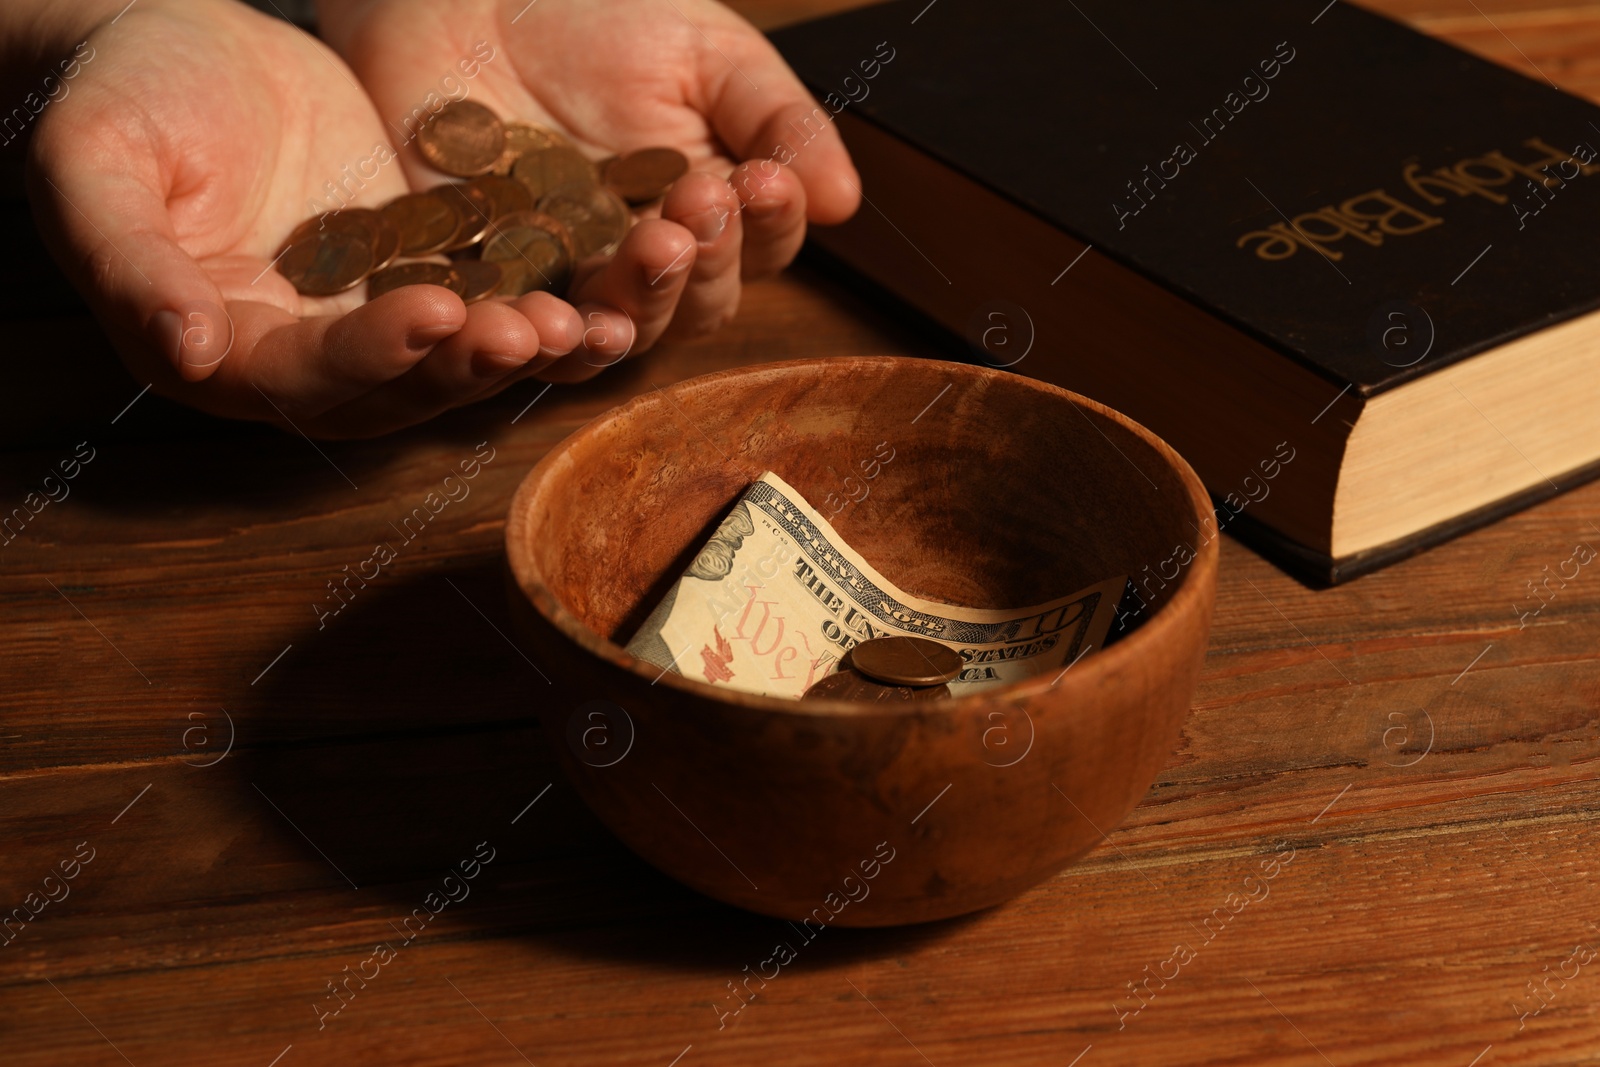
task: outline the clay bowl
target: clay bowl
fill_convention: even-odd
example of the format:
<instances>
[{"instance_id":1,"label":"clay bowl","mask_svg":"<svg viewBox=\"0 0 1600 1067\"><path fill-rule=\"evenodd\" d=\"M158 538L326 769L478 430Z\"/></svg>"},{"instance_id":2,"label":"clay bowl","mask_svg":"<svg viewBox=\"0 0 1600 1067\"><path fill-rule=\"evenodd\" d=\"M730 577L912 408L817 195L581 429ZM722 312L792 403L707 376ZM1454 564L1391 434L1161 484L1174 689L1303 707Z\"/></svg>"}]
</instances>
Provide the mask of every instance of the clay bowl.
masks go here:
<instances>
[{"instance_id":1,"label":"clay bowl","mask_svg":"<svg viewBox=\"0 0 1600 1067\"><path fill-rule=\"evenodd\" d=\"M1138 803L1173 750L1198 676L1214 601L1218 551L1205 491L1188 464L1152 433L1092 400L1005 371L907 358L841 358L789 362L712 374L643 395L597 418L550 452L526 477L512 503L506 532L513 612L528 653L556 685L539 714L575 788L610 829L648 863L709 896L759 913L816 924L881 925L937 920L996 904L1043 880L1089 850ZM864 483L871 493L833 517L839 533L887 577L915 596L979 607L1037 604L1121 573L1141 579L1149 600L1136 629L1066 671L967 696L891 707L756 697L658 669L621 648L741 493L770 468L826 514L825 500ZM882 441L895 455L870 481L861 474Z\"/></svg>"}]
</instances>

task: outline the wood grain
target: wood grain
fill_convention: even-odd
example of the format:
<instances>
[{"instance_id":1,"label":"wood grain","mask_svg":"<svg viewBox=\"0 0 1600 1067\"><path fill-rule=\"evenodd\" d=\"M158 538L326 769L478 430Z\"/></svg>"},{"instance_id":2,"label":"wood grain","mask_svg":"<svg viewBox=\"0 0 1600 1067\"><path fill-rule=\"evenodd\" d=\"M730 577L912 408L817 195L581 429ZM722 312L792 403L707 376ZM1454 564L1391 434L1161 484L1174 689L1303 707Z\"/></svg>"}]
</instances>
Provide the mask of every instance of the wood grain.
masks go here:
<instances>
[{"instance_id":1,"label":"wood grain","mask_svg":"<svg viewBox=\"0 0 1600 1067\"><path fill-rule=\"evenodd\" d=\"M1225 539L1211 647L1180 745L1142 805L1082 862L1013 901L971 918L905 929L825 931L735 1016L729 987L795 933L783 924L719 906L665 879L621 848L567 788L532 717L546 687L506 643L499 544L509 493L536 458L593 415L658 385L730 366L823 353L940 355L948 349L805 268L748 289L739 319L712 339L656 352L581 387L525 388L380 442L328 444L202 419L146 397L111 423L137 392L81 318L18 324L16 351L71 351L70 367L8 368L0 500L10 506L81 439L98 449L71 491L1 549L0 914L20 906L85 842L95 858L0 951L0 1058L9 1064L637 1064L999 1064L1548 1065L1593 1063L1600 1038L1600 973L1565 961L1599 935L1600 575L1587 568L1524 626L1528 584L1600 534L1600 485L1590 485L1349 586L1313 593ZM1600 96L1600 4L1549 0L1391 0L1378 8L1566 88ZM347 608L320 629L311 605L482 441L496 450L466 499L443 510ZM396 928L481 841L496 850L461 902L448 904L409 945ZM381 939L401 947L319 1030L329 981L361 966ZM830 6L801 0L751 0L743 9L769 26ZM1284 847L1294 854L1269 883L1244 881Z\"/></svg>"}]
</instances>

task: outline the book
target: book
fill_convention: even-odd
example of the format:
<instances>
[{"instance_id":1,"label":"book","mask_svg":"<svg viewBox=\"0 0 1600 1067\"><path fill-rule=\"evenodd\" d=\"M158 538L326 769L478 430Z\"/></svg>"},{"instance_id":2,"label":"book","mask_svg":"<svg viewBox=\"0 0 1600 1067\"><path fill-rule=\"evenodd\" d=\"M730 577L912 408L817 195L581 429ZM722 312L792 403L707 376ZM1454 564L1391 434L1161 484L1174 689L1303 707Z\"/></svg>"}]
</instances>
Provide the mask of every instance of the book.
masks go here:
<instances>
[{"instance_id":1,"label":"book","mask_svg":"<svg viewBox=\"0 0 1600 1067\"><path fill-rule=\"evenodd\" d=\"M1311 583L1337 583L1397 560L1600 474L1600 276L1590 252L1600 219L1600 108L1340 0L1172 0L1162 3L893 0L776 31L773 41L823 105L794 129L793 154L826 122L836 123L861 173L864 206L846 225L813 228L810 240L828 258L965 339L974 358L1059 384L1123 411L1164 437L1195 466L1214 498L1217 523Z\"/></svg>"}]
</instances>

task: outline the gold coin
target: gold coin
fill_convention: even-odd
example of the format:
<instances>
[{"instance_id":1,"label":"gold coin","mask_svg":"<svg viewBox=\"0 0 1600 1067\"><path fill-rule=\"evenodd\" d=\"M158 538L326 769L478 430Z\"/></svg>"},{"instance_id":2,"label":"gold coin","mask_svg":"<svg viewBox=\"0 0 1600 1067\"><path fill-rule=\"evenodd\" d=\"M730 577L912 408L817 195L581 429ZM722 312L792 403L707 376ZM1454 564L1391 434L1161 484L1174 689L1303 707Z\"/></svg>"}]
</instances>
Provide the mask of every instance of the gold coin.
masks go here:
<instances>
[{"instance_id":1,"label":"gold coin","mask_svg":"<svg viewBox=\"0 0 1600 1067\"><path fill-rule=\"evenodd\" d=\"M280 256L294 243L322 230L339 229L360 234L367 239L373 250L373 271L386 266L397 256L399 249L399 234L376 210L363 208L346 208L338 211L323 213L312 217L299 224L280 248Z\"/></svg>"},{"instance_id":2,"label":"gold coin","mask_svg":"<svg viewBox=\"0 0 1600 1067\"><path fill-rule=\"evenodd\" d=\"M519 212L494 222L485 240L482 255L483 260L499 263L504 276L497 291L502 295L519 296L537 289L561 294L569 283L573 262L573 247L571 238L563 224L550 216L537 212Z\"/></svg>"},{"instance_id":3,"label":"gold coin","mask_svg":"<svg viewBox=\"0 0 1600 1067\"><path fill-rule=\"evenodd\" d=\"M487 230L494 217L494 205L487 193L477 186L476 180L464 183L447 183L429 191L450 204L460 219L460 226L453 238L445 248L446 252L467 248L477 243Z\"/></svg>"},{"instance_id":4,"label":"gold coin","mask_svg":"<svg viewBox=\"0 0 1600 1067\"><path fill-rule=\"evenodd\" d=\"M663 196L674 182L688 170L688 160L680 151L666 147L652 147L629 153L617 158L606 168L604 182L628 203L636 205L649 203Z\"/></svg>"},{"instance_id":5,"label":"gold coin","mask_svg":"<svg viewBox=\"0 0 1600 1067\"><path fill-rule=\"evenodd\" d=\"M566 146L571 143L561 134L544 126L522 122L504 123L505 144L501 155L492 168L492 173L499 176L509 176L518 158L533 151L556 146Z\"/></svg>"},{"instance_id":6,"label":"gold coin","mask_svg":"<svg viewBox=\"0 0 1600 1067\"><path fill-rule=\"evenodd\" d=\"M377 210L364 208L348 208L325 216L328 225L345 227L366 233L373 248L374 258L373 271L379 270L389 265L399 254L399 232Z\"/></svg>"},{"instance_id":7,"label":"gold coin","mask_svg":"<svg viewBox=\"0 0 1600 1067\"><path fill-rule=\"evenodd\" d=\"M352 288L371 272L373 265L373 250L367 235L359 229L331 228L313 230L290 241L276 261L276 268L301 294L318 296L331 295Z\"/></svg>"},{"instance_id":8,"label":"gold coin","mask_svg":"<svg viewBox=\"0 0 1600 1067\"><path fill-rule=\"evenodd\" d=\"M380 213L369 208L346 208L340 216L354 216L346 224L363 227L368 235L368 242L373 248L373 270L381 270L393 263L400 252L400 231Z\"/></svg>"},{"instance_id":9,"label":"gold coin","mask_svg":"<svg viewBox=\"0 0 1600 1067\"><path fill-rule=\"evenodd\" d=\"M965 662L955 650L940 642L920 637L898 636L879 638L859 643L851 649L848 658L851 667L867 677L886 685L936 686L952 681L960 675Z\"/></svg>"},{"instance_id":10,"label":"gold coin","mask_svg":"<svg viewBox=\"0 0 1600 1067\"><path fill-rule=\"evenodd\" d=\"M525 185L536 200L561 187L573 184L598 184L598 174L593 163L575 148L568 146L552 146L523 155L513 167L513 176Z\"/></svg>"},{"instance_id":11,"label":"gold coin","mask_svg":"<svg viewBox=\"0 0 1600 1067\"><path fill-rule=\"evenodd\" d=\"M529 211L534 209L534 199L526 186L511 177L488 175L473 179L467 184L476 188L486 196L492 206L492 218L500 218L519 211Z\"/></svg>"},{"instance_id":12,"label":"gold coin","mask_svg":"<svg viewBox=\"0 0 1600 1067\"><path fill-rule=\"evenodd\" d=\"M614 193L600 186L580 184L566 186L547 195L539 201L538 210L561 221L573 236L575 258L580 261L597 254L609 255L614 253L629 229L631 216L626 204Z\"/></svg>"},{"instance_id":13,"label":"gold coin","mask_svg":"<svg viewBox=\"0 0 1600 1067\"><path fill-rule=\"evenodd\" d=\"M375 211L374 214L377 218L377 231L372 239L374 258L373 271L389 266L398 257L400 249L400 234L397 228Z\"/></svg>"},{"instance_id":14,"label":"gold coin","mask_svg":"<svg viewBox=\"0 0 1600 1067\"><path fill-rule=\"evenodd\" d=\"M916 687L900 685L885 685L866 677L857 671L842 667L810 686L802 695L802 700L838 700L858 702L878 702L893 703L941 699L950 695L947 685Z\"/></svg>"},{"instance_id":15,"label":"gold coin","mask_svg":"<svg viewBox=\"0 0 1600 1067\"><path fill-rule=\"evenodd\" d=\"M461 219L450 202L431 192L402 195L383 207L381 213L400 233L400 254L406 256L420 256L440 251L451 245L461 225Z\"/></svg>"},{"instance_id":16,"label":"gold coin","mask_svg":"<svg viewBox=\"0 0 1600 1067\"><path fill-rule=\"evenodd\" d=\"M500 158L505 144L504 128L493 111L471 100L459 100L447 104L420 128L417 134L418 148L426 160L437 169L456 176L473 177L488 172Z\"/></svg>"},{"instance_id":17,"label":"gold coin","mask_svg":"<svg viewBox=\"0 0 1600 1067\"><path fill-rule=\"evenodd\" d=\"M378 235L379 217L375 210L361 208L346 208L313 216L298 224L280 248L279 253L288 248L290 244L320 231L336 229L359 233L374 238Z\"/></svg>"},{"instance_id":18,"label":"gold coin","mask_svg":"<svg viewBox=\"0 0 1600 1067\"><path fill-rule=\"evenodd\" d=\"M479 260L466 259L457 261L452 266L462 280L463 288L460 294L465 302L470 304L486 298L496 293L503 279L503 272L499 263Z\"/></svg>"},{"instance_id":19,"label":"gold coin","mask_svg":"<svg viewBox=\"0 0 1600 1067\"><path fill-rule=\"evenodd\" d=\"M368 299L372 300L392 290L411 285L424 284L438 285L450 289L460 295L464 295L466 287L463 279L453 266L430 262L411 262L390 267L372 275L368 282Z\"/></svg>"},{"instance_id":20,"label":"gold coin","mask_svg":"<svg viewBox=\"0 0 1600 1067\"><path fill-rule=\"evenodd\" d=\"M291 244L321 231L332 229L340 229L363 233L371 232L359 208L323 213L310 217L296 226L279 250L281 252L287 249Z\"/></svg>"}]
</instances>

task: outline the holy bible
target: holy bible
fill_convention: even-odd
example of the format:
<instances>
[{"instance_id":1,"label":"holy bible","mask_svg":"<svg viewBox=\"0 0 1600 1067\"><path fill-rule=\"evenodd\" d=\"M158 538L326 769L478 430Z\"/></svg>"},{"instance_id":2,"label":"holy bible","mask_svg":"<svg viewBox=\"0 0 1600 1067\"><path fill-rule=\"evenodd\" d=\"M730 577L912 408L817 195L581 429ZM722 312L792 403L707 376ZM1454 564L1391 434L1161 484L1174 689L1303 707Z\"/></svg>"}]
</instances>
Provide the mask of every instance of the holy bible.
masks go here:
<instances>
[{"instance_id":1,"label":"holy bible","mask_svg":"<svg viewBox=\"0 0 1600 1067\"><path fill-rule=\"evenodd\" d=\"M1192 463L1213 493L1217 523L1312 582L1335 583L1395 561L1600 473L1600 278L1593 251L1600 224L1600 108L1338 0L1168 0L1162 3L896 0L780 30L772 38L824 106L805 126L836 122L860 170L865 203L850 223L811 232L824 254L967 339L975 358L1060 384L1124 411L1164 437Z\"/></svg>"}]
</instances>

